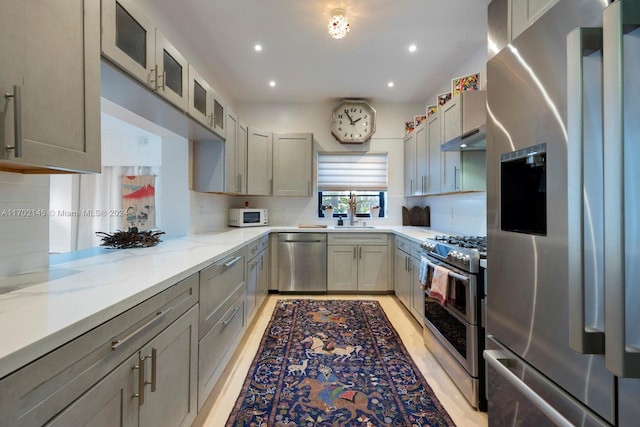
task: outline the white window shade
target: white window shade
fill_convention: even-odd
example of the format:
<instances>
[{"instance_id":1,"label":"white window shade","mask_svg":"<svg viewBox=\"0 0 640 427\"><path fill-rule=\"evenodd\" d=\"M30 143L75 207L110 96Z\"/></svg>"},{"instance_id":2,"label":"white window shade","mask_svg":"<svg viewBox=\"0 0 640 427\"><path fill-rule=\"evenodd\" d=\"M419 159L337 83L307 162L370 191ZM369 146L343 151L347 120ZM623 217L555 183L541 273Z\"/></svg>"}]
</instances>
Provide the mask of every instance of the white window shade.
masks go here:
<instances>
[{"instance_id":1,"label":"white window shade","mask_svg":"<svg viewBox=\"0 0 640 427\"><path fill-rule=\"evenodd\" d=\"M386 191L388 186L388 179L387 154L334 154L318 153L318 191L362 190L371 191Z\"/></svg>"}]
</instances>

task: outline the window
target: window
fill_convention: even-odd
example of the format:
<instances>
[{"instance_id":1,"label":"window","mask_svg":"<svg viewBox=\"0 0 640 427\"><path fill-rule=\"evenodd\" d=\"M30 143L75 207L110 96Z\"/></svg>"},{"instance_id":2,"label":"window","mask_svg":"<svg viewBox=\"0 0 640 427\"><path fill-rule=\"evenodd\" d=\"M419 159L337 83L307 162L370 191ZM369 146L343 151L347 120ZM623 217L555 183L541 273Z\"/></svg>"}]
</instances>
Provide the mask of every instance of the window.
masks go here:
<instances>
[{"instance_id":1,"label":"window","mask_svg":"<svg viewBox=\"0 0 640 427\"><path fill-rule=\"evenodd\" d=\"M329 206L333 207L332 218L347 217L349 210L349 201L352 195L356 202L356 217L372 217L372 212L371 208L378 206L376 217L385 217L386 192L382 191L378 192L357 192L345 191L318 191L318 216L322 218L327 217L323 207Z\"/></svg>"},{"instance_id":2,"label":"window","mask_svg":"<svg viewBox=\"0 0 640 427\"><path fill-rule=\"evenodd\" d=\"M347 217L349 212L349 200L355 200L356 216L361 217L371 217L371 211L377 217L385 217L386 193L388 183L387 162L387 154L355 153L318 153L318 217L326 217L324 207L333 206L332 218ZM380 209L372 209L376 207Z\"/></svg>"}]
</instances>

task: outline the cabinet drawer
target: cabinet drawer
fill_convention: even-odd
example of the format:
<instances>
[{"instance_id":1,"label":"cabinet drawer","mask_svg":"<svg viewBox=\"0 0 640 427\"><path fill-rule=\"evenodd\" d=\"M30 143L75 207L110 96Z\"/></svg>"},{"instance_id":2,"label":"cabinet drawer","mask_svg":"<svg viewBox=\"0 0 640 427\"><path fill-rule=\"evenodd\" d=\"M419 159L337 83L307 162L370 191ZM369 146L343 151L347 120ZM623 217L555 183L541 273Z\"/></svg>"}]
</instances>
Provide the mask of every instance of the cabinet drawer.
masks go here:
<instances>
[{"instance_id":1,"label":"cabinet drawer","mask_svg":"<svg viewBox=\"0 0 640 427\"><path fill-rule=\"evenodd\" d=\"M247 245L247 258L250 259L254 258L258 254L262 251L266 249L268 245L268 235L255 240Z\"/></svg>"},{"instance_id":2,"label":"cabinet drawer","mask_svg":"<svg viewBox=\"0 0 640 427\"><path fill-rule=\"evenodd\" d=\"M227 355L233 354L234 350L242 335L242 330L244 326L245 311L245 293L243 289L239 289L233 296L232 304L222 314L218 321L204 337L199 344L198 398L198 408L201 408L220 376L225 364L222 363Z\"/></svg>"},{"instance_id":3,"label":"cabinet drawer","mask_svg":"<svg viewBox=\"0 0 640 427\"><path fill-rule=\"evenodd\" d=\"M388 234L384 233L328 233L328 245L384 245L388 245Z\"/></svg>"},{"instance_id":4,"label":"cabinet drawer","mask_svg":"<svg viewBox=\"0 0 640 427\"><path fill-rule=\"evenodd\" d=\"M425 253L425 249L421 248L420 243L415 242L411 242L411 247L410 254L414 257L418 259L422 258L420 257Z\"/></svg>"},{"instance_id":5,"label":"cabinet drawer","mask_svg":"<svg viewBox=\"0 0 640 427\"><path fill-rule=\"evenodd\" d=\"M200 273L200 305L199 328L199 338L201 339L221 317L224 313L223 308L232 302L231 297L234 292L244 284L245 276L245 259L243 251L239 251L222 260L204 269Z\"/></svg>"},{"instance_id":6,"label":"cabinet drawer","mask_svg":"<svg viewBox=\"0 0 640 427\"><path fill-rule=\"evenodd\" d=\"M398 249L402 250L403 252L410 253L411 251L411 243L408 239L397 236L395 236L395 247Z\"/></svg>"},{"instance_id":7,"label":"cabinet drawer","mask_svg":"<svg viewBox=\"0 0 640 427\"><path fill-rule=\"evenodd\" d=\"M0 381L0 426L25 426L42 425L81 395L184 313L198 302L198 275L195 274L66 344L10 375Z\"/></svg>"}]
</instances>

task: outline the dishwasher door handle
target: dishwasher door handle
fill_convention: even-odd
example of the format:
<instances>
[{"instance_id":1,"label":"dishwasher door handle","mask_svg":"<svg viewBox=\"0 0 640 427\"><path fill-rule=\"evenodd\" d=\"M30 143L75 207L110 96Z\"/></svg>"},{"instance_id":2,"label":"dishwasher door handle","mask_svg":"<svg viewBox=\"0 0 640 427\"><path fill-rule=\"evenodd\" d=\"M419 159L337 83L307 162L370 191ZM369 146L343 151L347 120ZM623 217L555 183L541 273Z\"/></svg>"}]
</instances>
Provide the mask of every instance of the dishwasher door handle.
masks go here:
<instances>
[{"instance_id":1,"label":"dishwasher door handle","mask_svg":"<svg viewBox=\"0 0 640 427\"><path fill-rule=\"evenodd\" d=\"M293 243L323 243L323 241L321 240L284 240L280 242Z\"/></svg>"}]
</instances>

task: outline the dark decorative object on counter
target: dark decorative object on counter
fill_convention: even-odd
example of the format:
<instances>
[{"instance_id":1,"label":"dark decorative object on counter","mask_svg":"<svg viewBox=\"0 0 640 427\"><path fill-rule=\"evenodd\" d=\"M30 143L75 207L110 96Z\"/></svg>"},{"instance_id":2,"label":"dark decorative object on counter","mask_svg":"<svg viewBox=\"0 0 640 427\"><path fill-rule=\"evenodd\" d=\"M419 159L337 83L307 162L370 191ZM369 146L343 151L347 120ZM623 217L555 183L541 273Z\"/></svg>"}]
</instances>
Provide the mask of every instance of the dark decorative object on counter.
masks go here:
<instances>
[{"instance_id":1,"label":"dark decorative object on counter","mask_svg":"<svg viewBox=\"0 0 640 427\"><path fill-rule=\"evenodd\" d=\"M402 225L405 226L411 225L409 209L404 206L402 208Z\"/></svg>"},{"instance_id":2,"label":"dark decorative object on counter","mask_svg":"<svg viewBox=\"0 0 640 427\"><path fill-rule=\"evenodd\" d=\"M132 227L125 231L118 230L112 234L103 232L96 232L96 235L101 236L102 240L101 246L118 249L149 247L155 246L162 240L158 237L166 233L162 231L139 231L137 227Z\"/></svg>"},{"instance_id":3,"label":"dark decorative object on counter","mask_svg":"<svg viewBox=\"0 0 640 427\"><path fill-rule=\"evenodd\" d=\"M430 226L430 210L429 205L423 208L415 206L409 210L409 209L403 206L402 209L402 226Z\"/></svg>"}]
</instances>

